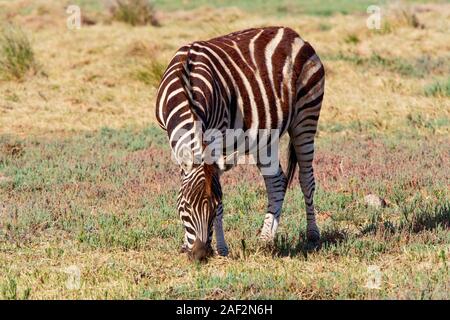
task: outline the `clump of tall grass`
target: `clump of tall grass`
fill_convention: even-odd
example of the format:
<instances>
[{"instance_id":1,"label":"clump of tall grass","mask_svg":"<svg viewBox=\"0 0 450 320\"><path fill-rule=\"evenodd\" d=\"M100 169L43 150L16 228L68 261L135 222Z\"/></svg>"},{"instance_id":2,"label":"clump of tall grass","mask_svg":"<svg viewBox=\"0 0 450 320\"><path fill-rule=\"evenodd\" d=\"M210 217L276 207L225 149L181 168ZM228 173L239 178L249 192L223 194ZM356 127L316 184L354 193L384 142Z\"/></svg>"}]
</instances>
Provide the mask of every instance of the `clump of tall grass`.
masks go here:
<instances>
[{"instance_id":1,"label":"clump of tall grass","mask_svg":"<svg viewBox=\"0 0 450 320\"><path fill-rule=\"evenodd\" d=\"M22 80L28 72L36 72L37 66L34 53L30 42L25 33L18 27L9 25L0 28L0 78Z\"/></svg>"},{"instance_id":2,"label":"clump of tall grass","mask_svg":"<svg viewBox=\"0 0 450 320\"><path fill-rule=\"evenodd\" d=\"M349 34L344 38L344 42L348 44L358 44L360 41L359 37L355 34Z\"/></svg>"},{"instance_id":3,"label":"clump of tall grass","mask_svg":"<svg viewBox=\"0 0 450 320\"><path fill-rule=\"evenodd\" d=\"M136 79L150 86L157 87L159 84L166 68L166 65L157 60L151 60L140 68L140 69L136 71L135 75Z\"/></svg>"},{"instance_id":4,"label":"clump of tall grass","mask_svg":"<svg viewBox=\"0 0 450 320\"><path fill-rule=\"evenodd\" d=\"M160 23L156 16L156 11L154 5L148 0L110 0L107 4L110 13L113 20L115 20L127 23L133 26L142 25L147 25L160 26Z\"/></svg>"},{"instance_id":5,"label":"clump of tall grass","mask_svg":"<svg viewBox=\"0 0 450 320\"><path fill-rule=\"evenodd\" d=\"M383 34L391 33L398 28L404 27L408 27L416 29L425 29L425 25L420 21L413 7L400 4L395 4L388 8L388 12L384 21L383 26L379 32Z\"/></svg>"},{"instance_id":6,"label":"clump of tall grass","mask_svg":"<svg viewBox=\"0 0 450 320\"><path fill-rule=\"evenodd\" d=\"M160 49L158 44L140 41L136 41L130 45L125 53L127 57L131 58L131 62L137 67L130 73L132 78L150 86L157 87L161 80L163 74L166 68L166 63L163 63L159 57L158 53Z\"/></svg>"},{"instance_id":7,"label":"clump of tall grass","mask_svg":"<svg viewBox=\"0 0 450 320\"><path fill-rule=\"evenodd\" d=\"M449 77L445 80L436 80L430 84L425 87L424 92L426 96L433 96L450 97L450 77Z\"/></svg>"},{"instance_id":8,"label":"clump of tall grass","mask_svg":"<svg viewBox=\"0 0 450 320\"><path fill-rule=\"evenodd\" d=\"M413 11L411 8L403 8L398 11L397 16L398 19L403 21L403 24L415 28L424 29L425 27L419 20L417 16Z\"/></svg>"}]
</instances>

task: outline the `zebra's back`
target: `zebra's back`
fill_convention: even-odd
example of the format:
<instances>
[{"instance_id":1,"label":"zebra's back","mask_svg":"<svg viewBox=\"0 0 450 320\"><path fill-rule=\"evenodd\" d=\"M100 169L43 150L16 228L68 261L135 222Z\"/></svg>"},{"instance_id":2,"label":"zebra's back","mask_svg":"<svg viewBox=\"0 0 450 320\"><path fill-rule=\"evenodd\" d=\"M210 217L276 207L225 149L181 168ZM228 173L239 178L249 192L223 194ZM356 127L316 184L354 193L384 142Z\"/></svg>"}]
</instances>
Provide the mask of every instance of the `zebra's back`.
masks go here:
<instances>
[{"instance_id":1,"label":"zebra's back","mask_svg":"<svg viewBox=\"0 0 450 320\"><path fill-rule=\"evenodd\" d=\"M157 108L157 118L162 127L167 129L171 127L167 120L173 119L173 113L188 114L187 107L183 103L186 97L179 73L187 72L191 88L192 100L196 102L198 113L209 128L220 128L264 129L275 128L285 132L300 106L296 104L308 91L308 84L311 80L318 81L324 76L323 68L313 48L290 28L275 27L249 29L204 41L197 41L181 48L170 63L164 76L158 93Z\"/></svg>"}]
</instances>

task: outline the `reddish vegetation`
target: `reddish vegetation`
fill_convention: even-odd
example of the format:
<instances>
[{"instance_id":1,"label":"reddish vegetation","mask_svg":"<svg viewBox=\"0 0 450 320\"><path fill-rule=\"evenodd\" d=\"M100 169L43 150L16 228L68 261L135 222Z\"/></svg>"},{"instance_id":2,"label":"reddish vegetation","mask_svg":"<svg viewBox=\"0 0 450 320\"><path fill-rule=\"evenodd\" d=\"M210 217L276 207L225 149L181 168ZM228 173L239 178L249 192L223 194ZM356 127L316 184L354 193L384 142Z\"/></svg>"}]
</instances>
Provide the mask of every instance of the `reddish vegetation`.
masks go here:
<instances>
[{"instance_id":1,"label":"reddish vegetation","mask_svg":"<svg viewBox=\"0 0 450 320\"><path fill-rule=\"evenodd\" d=\"M238 165L229 171L225 172L222 177L221 180L222 185L235 185L239 184L243 182L249 182L253 184L262 186L264 182L258 169L255 165Z\"/></svg>"},{"instance_id":2,"label":"reddish vegetation","mask_svg":"<svg viewBox=\"0 0 450 320\"><path fill-rule=\"evenodd\" d=\"M148 149L134 152L126 157L124 161L137 163L142 168L143 174L140 179L130 180L126 186L131 188L137 192L152 191L160 193L165 190L172 189L178 189L180 174L178 166L171 162L170 151L158 148L150 148Z\"/></svg>"},{"instance_id":3,"label":"reddish vegetation","mask_svg":"<svg viewBox=\"0 0 450 320\"><path fill-rule=\"evenodd\" d=\"M444 168L450 166L450 154L444 150L443 144L436 142L425 144L416 150L416 147L398 145L394 148L390 148L380 141L369 140L362 142L348 142L344 148L342 142L331 147L318 145L314 163L317 182L324 189L330 191L348 191L357 190L361 192L367 191L367 182L376 181L390 185L396 181L400 181L404 187L415 188L428 184L430 179L446 181ZM178 167L170 160L170 151L156 148L131 153L125 160L135 162L143 167L144 176L137 180L129 180L129 187L137 191L141 188L153 190L157 192L164 190L178 188L180 175ZM253 165L239 165L224 173L221 179L223 186L237 185L243 182L248 182L255 186L263 186L264 182L258 169ZM285 167L286 162L283 154L281 163Z\"/></svg>"},{"instance_id":4,"label":"reddish vegetation","mask_svg":"<svg viewBox=\"0 0 450 320\"><path fill-rule=\"evenodd\" d=\"M346 148L328 150L323 147L318 149L315 160L315 170L316 176L322 188L329 190L347 188L351 187L360 191L364 191L365 182L376 181L390 185L396 181L402 181L402 185L414 188L428 184L430 179L444 181L446 180L444 168L450 166L450 157L440 143L428 143L421 146L415 151L415 147L398 146L392 149L380 142L370 141L360 143L351 142Z\"/></svg>"}]
</instances>

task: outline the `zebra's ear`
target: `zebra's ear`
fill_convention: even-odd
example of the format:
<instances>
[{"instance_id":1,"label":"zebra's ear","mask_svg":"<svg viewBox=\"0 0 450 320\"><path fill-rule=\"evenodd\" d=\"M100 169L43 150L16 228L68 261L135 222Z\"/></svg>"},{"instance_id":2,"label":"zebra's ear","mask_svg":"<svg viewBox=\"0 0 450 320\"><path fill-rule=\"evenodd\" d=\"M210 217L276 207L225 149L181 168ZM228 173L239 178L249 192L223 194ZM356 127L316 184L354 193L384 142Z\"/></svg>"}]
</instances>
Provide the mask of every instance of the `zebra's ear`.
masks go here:
<instances>
[{"instance_id":1,"label":"zebra's ear","mask_svg":"<svg viewBox=\"0 0 450 320\"><path fill-rule=\"evenodd\" d=\"M238 156L239 155L238 151L236 151L231 154L226 156L224 156L220 157L217 161L218 168L222 171L227 171L231 169L237 162Z\"/></svg>"}]
</instances>

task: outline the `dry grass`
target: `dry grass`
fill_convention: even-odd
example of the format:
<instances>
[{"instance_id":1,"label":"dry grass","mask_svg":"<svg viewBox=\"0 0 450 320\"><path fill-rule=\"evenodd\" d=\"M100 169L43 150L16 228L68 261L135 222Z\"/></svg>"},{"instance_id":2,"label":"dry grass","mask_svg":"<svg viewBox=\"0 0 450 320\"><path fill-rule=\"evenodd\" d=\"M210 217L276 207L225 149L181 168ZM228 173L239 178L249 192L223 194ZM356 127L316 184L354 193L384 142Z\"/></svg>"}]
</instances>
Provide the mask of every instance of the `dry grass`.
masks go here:
<instances>
[{"instance_id":1,"label":"dry grass","mask_svg":"<svg viewBox=\"0 0 450 320\"><path fill-rule=\"evenodd\" d=\"M125 124L143 126L153 121L152 106L155 100L155 88L159 72L152 71L152 67L165 65L179 45L198 39L206 39L215 35L252 26L283 24L294 28L317 48L325 62L328 74L327 92L325 103L327 109L322 118L324 124L332 120L346 123L357 120L364 121L376 118L385 128L395 128L410 113L420 112L428 117L437 118L448 117L448 101L423 95L423 88L435 73L419 78L403 76L382 67L372 68L357 67L352 61L329 59L343 53L363 58L377 54L383 57L397 58L409 64L420 58L442 59L448 68L448 46L446 34L448 22L441 17L448 15L449 6L430 6L428 10L417 14L426 25L426 29L414 28L406 25L387 34L381 34L365 29L365 16L297 17L265 17L238 11L234 9L220 9L220 18L216 18L214 9L197 9L193 12L181 12L163 16L165 28L129 27L123 24L84 26L81 30L60 32L65 22L64 10L54 17L49 25L36 27L36 21L26 15L15 16L13 20L22 25L31 34L34 51L48 77L36 77L20 84L4 82L0 85L1 95L8 96L14 93L16 101L0 101L0 133L18 133L22 135L91 130L103 125L120 127ZM127 55L138 41L154 48L148 57ZM357 36L359 43L345 42L348 33ZM135 75L149 65L148 73L143 78ZM325 23L330 26L331 30L321 30L320 25ZM221 23L225 20L230 22L225 26Z\"/></svg>"},{"instance_id":2,"label":"dry grass","mask_svg":"<svg viewBox=\"0 0 450 320\"><path fill-rule=\"evenodd\" d=\"M92 18L96 24L84 24L80 30L67 30L65 7L48 0L0 1L0 18L23 28L43 72L22 81L4 80L0 81L0 298L271 298L402 298L449 299L449 201L450 180L446 169L449 165L450 104L448 94L450 8L449 4L429 4L388 8L383 30L367 30L365 14L305 15L297 8L277 7L276 14L239 9L202 7L187 11L167 11L157 8L162 27L136 26L110 20L102 5L82 0L83 16ZM204 267L189 263L185 256L176 254L182 235L175 207L177 184L178 169L169 161L170 154L164 133L154 126L154 107L157 84L165 66L178 47L191 41L208 38L236 30L265 25L286 25L296 30L316 48L326 66L327 88L320 123L316 169L318 180L317 202L319 222L324 232L324 242L321 250L311 253L304 250L304 205L298 187L289 191L275 252L259 247L256 232L262 221L265 204L263 184L254 168L238 168L224 176L226 237L230 240L231 254L228 259L214 258ZM382 272L382 286L378 291L365 288L369 265L378 265ZM76 264L81 271L81 288L74 290L68 289L66 268ZM384 209L367 208L362 200L367 193L375 193L387 200L389 206Z\"/></svg>"},{"instance_id":3,"label":"dry grass","mask_svg":"<svg viewBox=\"0 0 450 320\"><path fill-rule=\"evenodd\" d=\"M21 80L28 74L33 72L35 73L37 69L37 62L36 64L34 53L29 40L23 31L19 27L10 25L4 25L0 30L0 78L7 80L15 79L16 80Z\"/></svg>"},{"instance_id":4,"label":"dry grass","mask_svg":"<svg viewBox=\"0 0 450 320\"><path fill-rule=\"evenodd\" d=\"M107 5L113 20L124 22L133 26L142 25L147 25L160 26L160 23L156 16L155 8L152 3L148 0L112 0L107 2Z\"/></svg>"}]
</instances>

